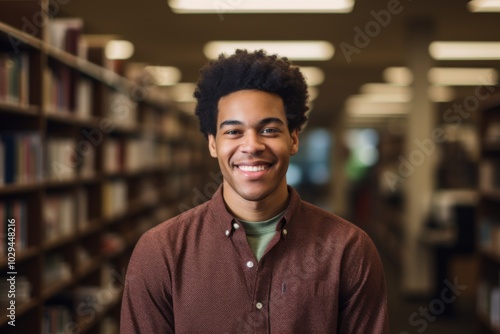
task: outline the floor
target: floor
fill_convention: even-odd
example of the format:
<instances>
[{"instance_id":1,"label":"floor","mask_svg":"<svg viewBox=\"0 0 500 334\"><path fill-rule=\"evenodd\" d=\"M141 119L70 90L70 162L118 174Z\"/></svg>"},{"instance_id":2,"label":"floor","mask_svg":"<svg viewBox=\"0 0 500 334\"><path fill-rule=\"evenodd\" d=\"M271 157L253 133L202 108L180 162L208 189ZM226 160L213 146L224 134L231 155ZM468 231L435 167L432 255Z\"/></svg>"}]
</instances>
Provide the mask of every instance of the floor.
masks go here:
<instances>
[{"instance_id":1,"label":"floor","mask_svg":"<svg viewBox=\"0 0 500 334\"><path fill-rule=\"evenodd\" d=\"M429 305L430 300L410 300L403 297L399 291L399 271L393 262L383 258L384 265L388 289L388 297L391 334L411 334L415 333L436 334L468 334L477 333L477 327L474 314L474 301L457 298L456 302L453 305L453 313L450 315L443 315L435 316L428 311L421 312L421 310L429 309Z\"/></svg>"}]
</instances>

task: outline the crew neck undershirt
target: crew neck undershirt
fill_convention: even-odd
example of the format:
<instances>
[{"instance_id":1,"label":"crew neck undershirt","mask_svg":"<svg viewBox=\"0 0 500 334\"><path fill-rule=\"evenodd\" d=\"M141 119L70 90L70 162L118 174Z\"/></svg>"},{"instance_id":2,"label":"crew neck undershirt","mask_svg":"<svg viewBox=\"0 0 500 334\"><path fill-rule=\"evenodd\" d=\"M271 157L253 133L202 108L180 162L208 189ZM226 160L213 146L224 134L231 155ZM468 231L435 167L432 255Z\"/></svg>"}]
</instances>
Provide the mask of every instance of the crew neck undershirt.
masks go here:
<instances>
[{"instance_id":1,"label":"crew neck undershirt","mask_svg":"<svg viewBox=\"0 0 500 334\"><path fill-rule=\"evenodd\" d=\"M275 234L276 232L276 226L277 224L284 214L284 211L276 216L268 220L260 222L251 222L239 219L237 219L242 225L245 231L248 243L253 253L259 262L262 257L267 246Z\"/></svg>"}]
</instances>

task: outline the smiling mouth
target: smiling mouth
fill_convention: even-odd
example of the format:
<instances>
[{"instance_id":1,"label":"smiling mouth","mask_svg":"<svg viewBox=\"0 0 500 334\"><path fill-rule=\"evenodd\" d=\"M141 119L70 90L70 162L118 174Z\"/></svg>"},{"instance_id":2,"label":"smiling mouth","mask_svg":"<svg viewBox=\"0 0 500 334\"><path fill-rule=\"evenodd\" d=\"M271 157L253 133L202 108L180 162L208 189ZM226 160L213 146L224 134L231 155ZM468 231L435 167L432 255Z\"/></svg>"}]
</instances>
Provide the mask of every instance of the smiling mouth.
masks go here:
<instances>
[{"instance_id":1,"label":"smiling mouth","mask_svg":"<svg viewBox=\"0 0 500 334\"><path fill-rule=\"evenodd\" d=\"M239 169L245 172L259 172L264 170L270 167L267 165L250 166L240 165L236 167L240 168Z\"/></svg>"}]
</instances>

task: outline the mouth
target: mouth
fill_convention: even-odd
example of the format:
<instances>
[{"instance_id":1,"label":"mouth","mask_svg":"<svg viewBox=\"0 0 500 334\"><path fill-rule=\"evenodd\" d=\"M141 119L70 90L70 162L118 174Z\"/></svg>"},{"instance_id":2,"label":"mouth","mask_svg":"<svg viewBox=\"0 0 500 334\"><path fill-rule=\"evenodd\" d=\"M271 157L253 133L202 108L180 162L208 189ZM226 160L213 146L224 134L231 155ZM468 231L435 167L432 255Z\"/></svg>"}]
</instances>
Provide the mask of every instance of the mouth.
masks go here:
<instances>
[{"instance_id":1,"label":"mouth","mask_svg":"<svg viewBox=\"0 0 500 334\"><path fill-rule=\"evenodd\" d=\"M237 165L235 166L244 172L260 172L265 170L269 168L271 166L269 165Z\"/></svg>"}]
</instances>

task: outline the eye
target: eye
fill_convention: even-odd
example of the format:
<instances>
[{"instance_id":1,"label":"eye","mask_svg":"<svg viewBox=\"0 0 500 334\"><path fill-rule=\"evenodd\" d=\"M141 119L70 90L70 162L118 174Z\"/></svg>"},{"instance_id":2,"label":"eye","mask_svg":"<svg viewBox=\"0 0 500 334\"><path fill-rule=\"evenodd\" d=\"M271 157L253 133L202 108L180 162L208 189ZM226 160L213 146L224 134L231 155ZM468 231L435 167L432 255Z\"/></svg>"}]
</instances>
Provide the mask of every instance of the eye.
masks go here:
<instances>
[{"instance_id":1,"label":"eye","mask_svg":"<svg viewBox=\"0 0 500 334\"><path fill-rule=\"evenodd\" d=\"M270 134L270 135L279 133L280 131L279 129L273 128L266 128L262 130L262 133L265 134Z\"/></svg>"},{"instance_id":2,"label":"eye","mask_svg":"<svg viewBox=\"0 0 500 334\"><path fill-rule=\"evenodd\" d=\"M240 131L238 130L234 130L235 129L231 130L228 130L224 132L224 134L229 135L235 135L240 134Z\"/></svg>"}]
</instances>

